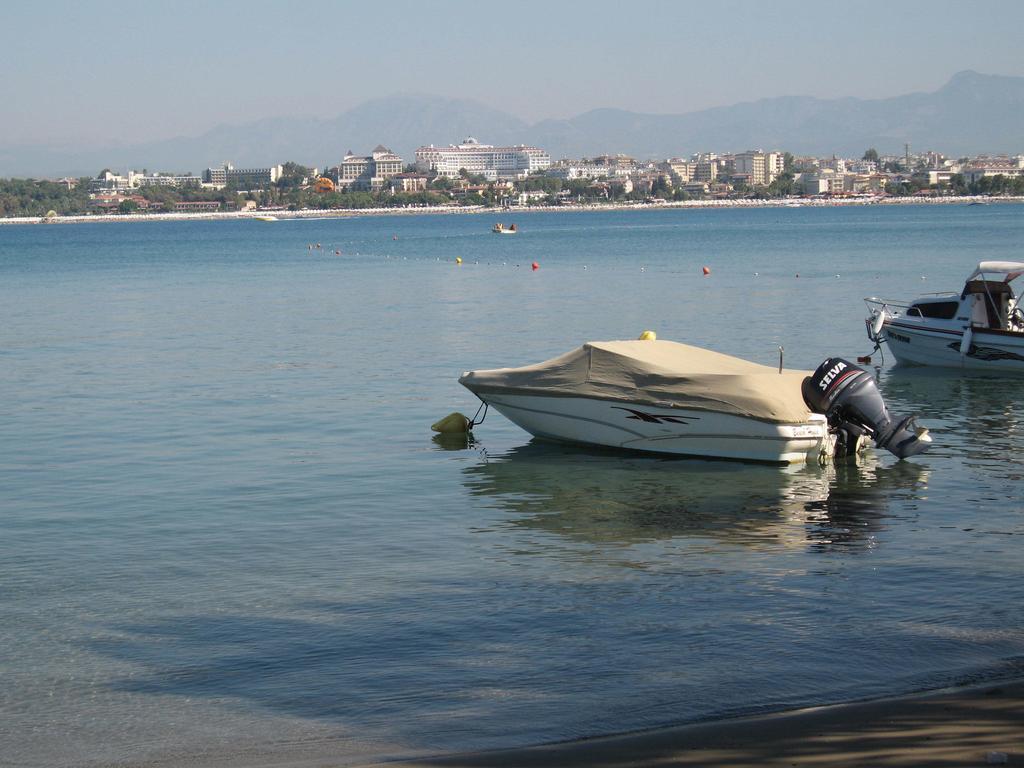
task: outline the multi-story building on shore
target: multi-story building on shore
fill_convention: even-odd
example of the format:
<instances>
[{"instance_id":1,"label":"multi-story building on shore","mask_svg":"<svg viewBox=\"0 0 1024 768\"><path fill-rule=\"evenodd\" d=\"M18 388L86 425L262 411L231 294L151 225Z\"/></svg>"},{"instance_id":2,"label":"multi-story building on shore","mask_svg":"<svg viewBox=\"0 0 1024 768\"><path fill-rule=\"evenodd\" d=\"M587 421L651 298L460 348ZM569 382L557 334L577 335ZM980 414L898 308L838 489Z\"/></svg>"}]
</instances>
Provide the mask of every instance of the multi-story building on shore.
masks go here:
<instances>
[{"instance_id":1,"label":"multi-story building on shore","mask_svg":"<svg viewBox=\"0 0 1024 768\"><path fill-rule=\"evenodd\" d=\"M460 144L447 147L423 146L416 150L416 169L421 172L431 172L450 178L457 178L462 170L474 175L480 175L491 181L501 178L522 178L536 171L547 169L552 163L547 152L539 148L522 145L503 147L482 144L470 136Z\"/></svg>"},{"instance_id":2,"label":"multi-story building on shore","mask_svg":"<svg viewBox=\"0 0 1024 768\"><path fill-rule=\"evenodd\" d=\"M844 174L851 170L847 161L843 158L833 155L832 157L819 160L818 165L820 169L829 169L833 171L837 174Z\"/></svg>"},{"instance_id":3,"label":"multi-story building on shore","mask_svg":"<svg viewBox=\"0 0 1024 768\"><path fill-rule=\"evenodd\" d=\"M93 191L115 191L133 189L146 186L167 186L174 187L199 186L202 181L201 177L190 174L179 175L162 173L150 174L145 171L141 173L129 170L126 175L116 174L110 170L106 170L96 178L90 181L89 189Z\"/></svg>"},{"instance_id":4,"label":"multi-story building on shore","mask_svg":"<svg viewBox=\"0 0 1024 768\"><path fill-rule=\"evenodd\" d=\"M769 186L784 170L784 155L779 152L764 152L760 150L752 150L733 155L733 173L737 175L749 175L749 183L754 186Z\"/></svg>"},{"instance_id":5,"label":"multi-story building on shore","mask_svg":"<svg viewBox=\"0 0 1024 768\"><path fill-rule=\"evenodd\" d=\"M339 188L370 191L378 191L384 187L389 179L402 173L404 160L383 145L378 145L369 156L356 156L350 149L339 165L332 169L334 180Z\"/></svg>"},{"instance_id":6,"label":"multi-story building on shore","mask_svg":"<svg viewBox=\"0 0 1024 768\"><path fill-rule=\"evenodd\" d=\"M669 174L673 184L678 187L682 187L694 180L696 172L696 163L679 158L669 158L660 165L660 169Z\"/></svg>"},{"instance_id":7,"label":"multi-story building on shore","mask_svg":"<svg viewBox=\"0 0 1024 768\"><path fill-rule=\"evenodd\" d=\"M852 160L846 163L846 167L849 172L860 174L872 174L878 172L878 163L871 160L860 159L858 160Z\"/></svg>"},{"instance_id":8,"label":"multi-story building on shore","mask_svg":"<svg viewBox=\"0 0 1024 768\"><path fill-rule=\"evenodd\" d=\"M799 186L803 194L808 195L831 194L841 194L844 190L844 180L845 174L837 174L832 168L821 168L813 172L804 172L800 174L798 180Z\"/></svg>"},{"instance_id":9,"label":"multi-story building on shore","mask_svg":"<svg viewBox=\"0 0 1024 768\"><path fill-rule=\"evenodd\" d=\"M411 172L405 172L391 176L388 180L388 186L396 192L419 192L427 189L429 179L426 174Z\"/></svg>"},{"instance_id":10,"label":"multi-story building on shore","mask_svg":"<svg viewBox=\"0 0 1024 768\"><path fill-rule=\"evenodd\" d=\"M994 158L988 157L979 157L964 165L961 170L965 183L970 184L975 183L983 178L996 176L1017 177L1024 175L1024 155L1013 158L1003 157Z\"/></svg>"},{"instance_id":11,"label":"multi-story building on shore","mask_svg":"<svg viewBox=\"0 0 1024 768\"><path fill-rule=\"evenodd\" d=\"M266 168L235 169L230 163L225 163L221 168L207 168L203 173L203 183L221 187L230 184L240 189L264 187L277 182L283 174L283 167L279 165Z\"/></svg>"},{"instance_id":12,"label":"multi-story building on shore","mask_svg":"<svg viewBox=\"0 0 1024 768\"><path fill-rule=\"evenodd\" d=\"M128 190L131 186L128 176L115 173L109 170L105 170L94 179L90 179L89 184L89 190L96 193Z\"/></svg>"},{"instance_id":13,"label":"multi-story building on shore","mask_svg":"<svg viewBox=\"0 0 1024 768\"><path fill-rule=\"evenodd\" d=\"M613 155L606 154L593 157L591 161L594 165L607 167L616 171L620 177L636 170L638 164L635 158L620 153Z\"/></svg>"},{"instance_id":14,"label":"multi-story building on shore","mask_svg":"<svg viewBox=\"0 0 1024 768\"><path fill-rule=\"evenodd\" d=\"M921 169L923 170L915 171L912 178L916 182L922 183L928 186L945 185L950 184L955 173L953 169Z\"/></svg>"},{"instance_id":15,"label":"multi-story building on shore","mask_svg":"<svg viewBox=\"0 0 1024 768\"><path fill-rule=\"evenodd\" d=\"M708 184L718 179L720 162L719 158L697 160L694 164L694 171L690 181Z\"/></svg>"},{"instance_id":16,"label":"multi-story building on shore","mask_svg":"<svg viewBox=\"0 0 1024 768\"><path fill-rule=\"evenodd\" d=\"M610 166L584 162L574 163L561 162L547 168L545 175L555 178L559 178L568 181L578 179L597 179L629 176L629 171Z\"/></svg>"},{"instance_id":17,"label":"multi-story building on shore","mask_svg":"<svg viewBox=\"0 0 1024 768\"><path fill-rule=\"evenodd\" d=\"M838 172L828 166L811 171L804 171L795 175L796 188L804 195L819 195L826 194L834 196L847 195L878 194L884 191L891 178L888 174L868 173Z\"/></svg>"},{"instance_id":18,"label":"multi-story building on shore","mask_svg":"<svg viewBox=\"0 0 1024 768\"><path fill-rule=\"evenodd\" d=\"M154 174L129 172L128 177L130 186L134 187L153 186L186 187L192 186L196 187L201 186L202 178L191 173L183 175L158 173Z\"/></svg>"}]
</instances>

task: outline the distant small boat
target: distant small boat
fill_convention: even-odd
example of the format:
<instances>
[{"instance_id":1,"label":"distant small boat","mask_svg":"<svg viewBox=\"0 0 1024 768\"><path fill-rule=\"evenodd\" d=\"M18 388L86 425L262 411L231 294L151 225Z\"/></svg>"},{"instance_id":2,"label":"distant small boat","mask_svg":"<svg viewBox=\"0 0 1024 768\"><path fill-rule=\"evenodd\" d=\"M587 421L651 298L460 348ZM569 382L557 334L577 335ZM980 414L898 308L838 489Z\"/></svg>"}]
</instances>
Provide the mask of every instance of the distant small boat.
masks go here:
<instances>
[{"instance_id":1,"label":"distant small boat","mask_svg":"<svg viewBox=\"0 0 1024 768\"><path fill-rule=\"evenodd\" d=\"M496 223L492 229L492 233L499 234L517 234L516 224L511 224L507 226L507 227L501 223Z\"/></svg>"},{"instance_id":2,"label":"distant small boat","mask_svg":"<svg viewBox=\"0 0 1024 768\"><path fill-rule=\"evenodd\" d=\"M255 220L260 221L269 222L278 221L277 217L270 215L261 215L253 217Z\"/></svg>"},{"instance_id":3,"label":"distant small boat","mask_svg":"<svg viewBox=\"0 0 1024 768\"><path fill-rule=\"evenodd\" d=\"M972 206L987 205L988 203L984 201L972 201L967 204L970 206Z\"/></svg>"}]
</instances>

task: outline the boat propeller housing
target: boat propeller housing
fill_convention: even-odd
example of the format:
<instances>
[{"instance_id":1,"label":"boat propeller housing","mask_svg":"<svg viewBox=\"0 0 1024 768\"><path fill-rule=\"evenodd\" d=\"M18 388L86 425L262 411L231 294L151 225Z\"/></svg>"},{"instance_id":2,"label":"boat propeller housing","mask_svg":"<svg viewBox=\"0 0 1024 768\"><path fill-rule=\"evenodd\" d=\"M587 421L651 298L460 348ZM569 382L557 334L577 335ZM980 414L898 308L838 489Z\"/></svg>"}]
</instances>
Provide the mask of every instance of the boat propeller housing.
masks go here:
<instances>
[{"instance_id":1,"label":"boat propeller housing","mask_svg":"<svg viewBox=\"0 0 1024 768\"><path fill-rule=\"evenodd\" d=\"M825 415L839 439L837 449L849 454L860 436L866 435L872 438L878 447L886 449L901 459L921 453L931 445L931 439L926 429L915 426L914 416L908 416L897 422L891 417L872 376L865 370L848 361L838 358L828 358L802 383L802 394L810 410Z\"/></svg>"}]
</instances>

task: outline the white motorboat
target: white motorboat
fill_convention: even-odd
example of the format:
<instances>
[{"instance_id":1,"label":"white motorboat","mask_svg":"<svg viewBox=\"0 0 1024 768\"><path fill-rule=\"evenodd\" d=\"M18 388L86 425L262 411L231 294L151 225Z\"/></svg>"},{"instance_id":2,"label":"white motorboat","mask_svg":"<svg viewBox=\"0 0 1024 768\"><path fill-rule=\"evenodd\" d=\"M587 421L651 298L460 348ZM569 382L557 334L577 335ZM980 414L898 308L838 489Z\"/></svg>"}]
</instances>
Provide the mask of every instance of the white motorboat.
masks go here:
<instances>
[{"instance_id":1,"label":"white motorboat","mask_svg":"<svg viewBox=\"0 0 1024 768\"><path fill-rule=\"evenodd\" d=\"M847 361L830 357L814 373L770 367L704 349L666 340L591 342L549 361L524 367L465 372L459 381L481 400L536 437L566 442L678 455L785 463L815 461L855 453L868 437L902 458L925 450L931 441L925 429L915 429L912 416L894 424L869 373Z\"/></svg>"},{"instance_id":2,"label":"white motorboat","mask_svg":"<svg viewBox=\"0 0 1024 768\"><path fill-rule=\"evenodd\" d=\"M887 343L897 361L903 364L1000 371L1024 371L1024 313L1010 284L1024 273L1024 262L983 261L968 277L962 291L924 295L909 303L873 298L864 299L869 311L866 323L868 336L877 345Z\"/></svg>"}]
</instances>

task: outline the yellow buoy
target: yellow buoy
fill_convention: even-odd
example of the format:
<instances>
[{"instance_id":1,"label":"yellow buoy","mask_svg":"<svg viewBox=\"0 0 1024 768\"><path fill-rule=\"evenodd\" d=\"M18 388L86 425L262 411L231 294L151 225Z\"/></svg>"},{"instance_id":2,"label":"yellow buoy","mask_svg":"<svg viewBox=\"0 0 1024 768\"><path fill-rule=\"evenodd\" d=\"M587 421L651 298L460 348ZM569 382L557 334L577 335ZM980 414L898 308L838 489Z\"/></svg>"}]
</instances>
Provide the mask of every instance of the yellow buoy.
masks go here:
<instances>
[{"instance_id":1,"label":"yellow buoy","mask_svg":"<svg viewBox=\"0 0 1024 768\"><path fill-rule=\"evenodd\" d=\"M456 257L456 261L455 259L456 264L461 264L462 262L462 258L460 257Z\"/></svg>"},{"instance_id":2,"label":"yellow buoy","mask_svg":"<svg viewBox=\"0 0 1024 768\"><path fill-rule=\"evenodd\" d=\"M637 339L640 340L657 340L656 332L649 330L644 330Z\"/></svg>"},{"instance_id":3,"label":"yellow buoy","mask_svg":"<svg viewBox=\"0 0 1024 768\"><path fill-rule=\"evenodd\" d=\"M463 434L469 432L470 421L465 415L459 412L454 412L430 426L432 430L444 434Z\"/></svg>"}]
</instances>

